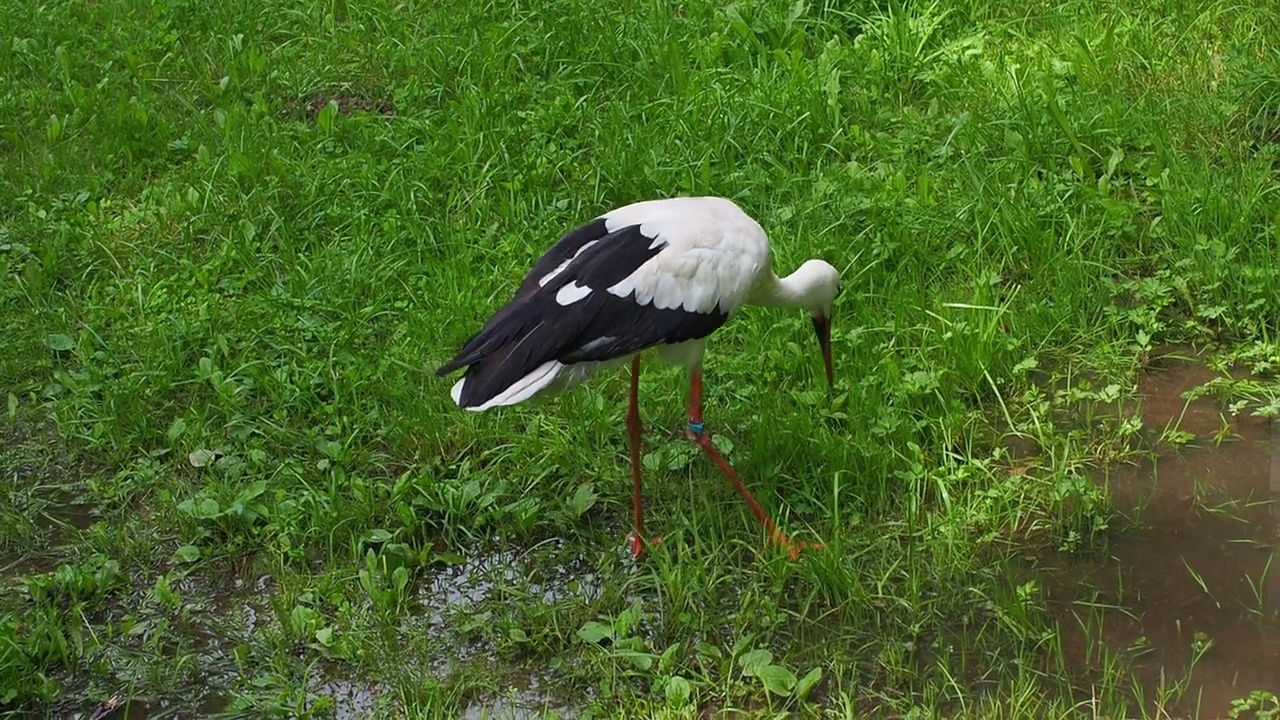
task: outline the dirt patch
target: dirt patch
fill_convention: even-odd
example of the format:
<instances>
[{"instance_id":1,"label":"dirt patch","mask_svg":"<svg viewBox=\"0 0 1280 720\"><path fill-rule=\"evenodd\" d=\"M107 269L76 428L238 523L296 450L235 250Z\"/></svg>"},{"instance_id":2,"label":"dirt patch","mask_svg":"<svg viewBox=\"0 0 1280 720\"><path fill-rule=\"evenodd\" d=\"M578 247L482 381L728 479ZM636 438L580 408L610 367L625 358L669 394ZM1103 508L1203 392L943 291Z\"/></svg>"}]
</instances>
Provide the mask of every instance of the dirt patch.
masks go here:
<instances>
[{"instance_id":1,"label":"dirt patch","mask_svg":"<svg viewBox=\"0 0 1280 720\"><path fill-rule=\"evenodd\" d=\"M303 110L309 119L315 120L324 109L331 103L335 104L338 114L350 114L356 112L363 112L389 116L395 113L394 106L391 101L383 99L369 99L353 95L333 94L319 94L308 99L299 101L292 107Z\"/></svg>"}]
</instances>

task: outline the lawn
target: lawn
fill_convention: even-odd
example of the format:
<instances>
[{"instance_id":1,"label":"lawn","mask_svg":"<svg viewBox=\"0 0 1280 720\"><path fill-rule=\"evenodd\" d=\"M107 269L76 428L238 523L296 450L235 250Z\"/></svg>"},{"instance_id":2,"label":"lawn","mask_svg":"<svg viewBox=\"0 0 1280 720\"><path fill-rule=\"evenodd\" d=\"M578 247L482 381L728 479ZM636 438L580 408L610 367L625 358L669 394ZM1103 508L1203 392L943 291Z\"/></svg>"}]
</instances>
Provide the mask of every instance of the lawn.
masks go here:
<instances>
[{"instance_id":1,"label":"lawn","mask_svg":"<svg viewBox=\"0 0 1280 720\"><path fill-rule=\"evenodd\" d=\"M601 7L584 0L488 2L94 0L14 1L0 8L0 270L0 711L62 717L115 703L154 713L450 717L516 711L612 716L1193 717L1187 683L1137 683L1134 653L1089 636L1085 653L1070 648L1037 569L1048 558L1099 556L1143 530L1103 482L1109 468L1153 452L1136 398L1142 373L1173 344L1249 365L1258 379L1235 409L1247 414L1277 395L1280 340L1280 5L1264 0L646 2ZM748 484L796 538L825 545L793 562L770 545L732 488L683 436L685 381L679 370L650 363L641 382L647 527L665 539L636 563L625 549L630 515L625 372L606 373L565 397L479 414L458 410L435 371L512 292L531 263L564 232L618 204L687 193L732 197L768 230L780 272L822 256L844 276L832 333L837 388L830 394L805 314L750 308L713 337L706 362L707 425Z\"/></svg>"}]
</instances>

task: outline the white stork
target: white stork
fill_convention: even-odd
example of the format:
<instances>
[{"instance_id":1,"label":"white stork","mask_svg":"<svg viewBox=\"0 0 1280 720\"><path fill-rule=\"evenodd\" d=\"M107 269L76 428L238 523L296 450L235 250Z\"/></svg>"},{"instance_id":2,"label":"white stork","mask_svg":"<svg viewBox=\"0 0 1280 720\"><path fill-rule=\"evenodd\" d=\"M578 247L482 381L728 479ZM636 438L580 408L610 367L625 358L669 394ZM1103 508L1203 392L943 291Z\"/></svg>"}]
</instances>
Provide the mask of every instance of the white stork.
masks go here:
<instances>
[{"instance_id":1,"label":"white stork","mask_svg":"<svg viewBox=\"0 0 1280 720\"><path fill-rule=\"evenodd\" d=\"M688 435L729 479L773 539L795 560L803 546L780 532L768 514L713 445L703 423L701 362L706 338L744 305L801 307L810 313L819 341L829 385L833 383L829 322L840 282L836 269L823 260L811 259L783 279L772 271L767 237L760 225L730 200L712 197L681 197L640 202L612 210L568 233L538 260L509 303L498 311L437 374L442 376L465 366L466 374L452 387L452 399L464 409L480 411L566 390L586 380L596 369L632 363L628 417L633 485L634 534L629 537L633 556L639 559L645 544L641 507L640 419L637 405L640 353L653 347L664 361L686 366L690 375Z\"/></svg>"}]
</instances>

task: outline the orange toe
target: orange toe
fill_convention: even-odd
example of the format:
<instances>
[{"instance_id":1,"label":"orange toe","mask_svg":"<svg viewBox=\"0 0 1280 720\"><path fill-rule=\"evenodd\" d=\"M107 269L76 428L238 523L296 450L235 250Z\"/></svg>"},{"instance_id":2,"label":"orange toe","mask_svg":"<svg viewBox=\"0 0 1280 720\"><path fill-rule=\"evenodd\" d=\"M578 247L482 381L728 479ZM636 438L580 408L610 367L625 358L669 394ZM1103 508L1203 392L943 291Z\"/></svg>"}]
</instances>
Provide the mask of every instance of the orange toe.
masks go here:
<instances>
[{"instance_id":1,"label":"orange toe","mask_svg":"<svg viewBox=\"0 0 1280 720\"><path fill-rule=\"evenodd\" d=\"M643 553L646 546L654 546L661 543L662 538L651 538L647 541L637 533L632 533L628 538L633 559L639 560Z\"/></svg>"},{"instance_id":2,"label":"orange toe","mask_svg":"<svg viewBox=\"0 0 1280 720\"><path fill-rule=\"evenodd\" d=\"M778 545L786 550L789 559L793 561L798 560L803 550L820 550L823 546L817 543L806 543L794 540L779 531L774 535L774 542Z\"/></svg>"}]
</instances>

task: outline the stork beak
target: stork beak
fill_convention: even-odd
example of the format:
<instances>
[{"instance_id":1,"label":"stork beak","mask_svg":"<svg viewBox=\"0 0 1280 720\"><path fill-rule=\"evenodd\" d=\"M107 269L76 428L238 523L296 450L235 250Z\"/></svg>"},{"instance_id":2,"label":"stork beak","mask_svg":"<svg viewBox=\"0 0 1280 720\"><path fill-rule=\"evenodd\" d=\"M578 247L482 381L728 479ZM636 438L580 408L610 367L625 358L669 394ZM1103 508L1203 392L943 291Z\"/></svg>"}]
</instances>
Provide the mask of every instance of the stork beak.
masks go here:
<instances>
[{"instance_id":1,"label":"stork beak","mask_svg":"<svg viewBox=\"0 0 1280 720\"><path fill-rule=\"evenodd\" d=\"M826 377L829 387L834 388L833 370L830 337L831 324L828 315L816 314L811 317L819 342L824 362Z\"/></svg>"}]
</instances>

